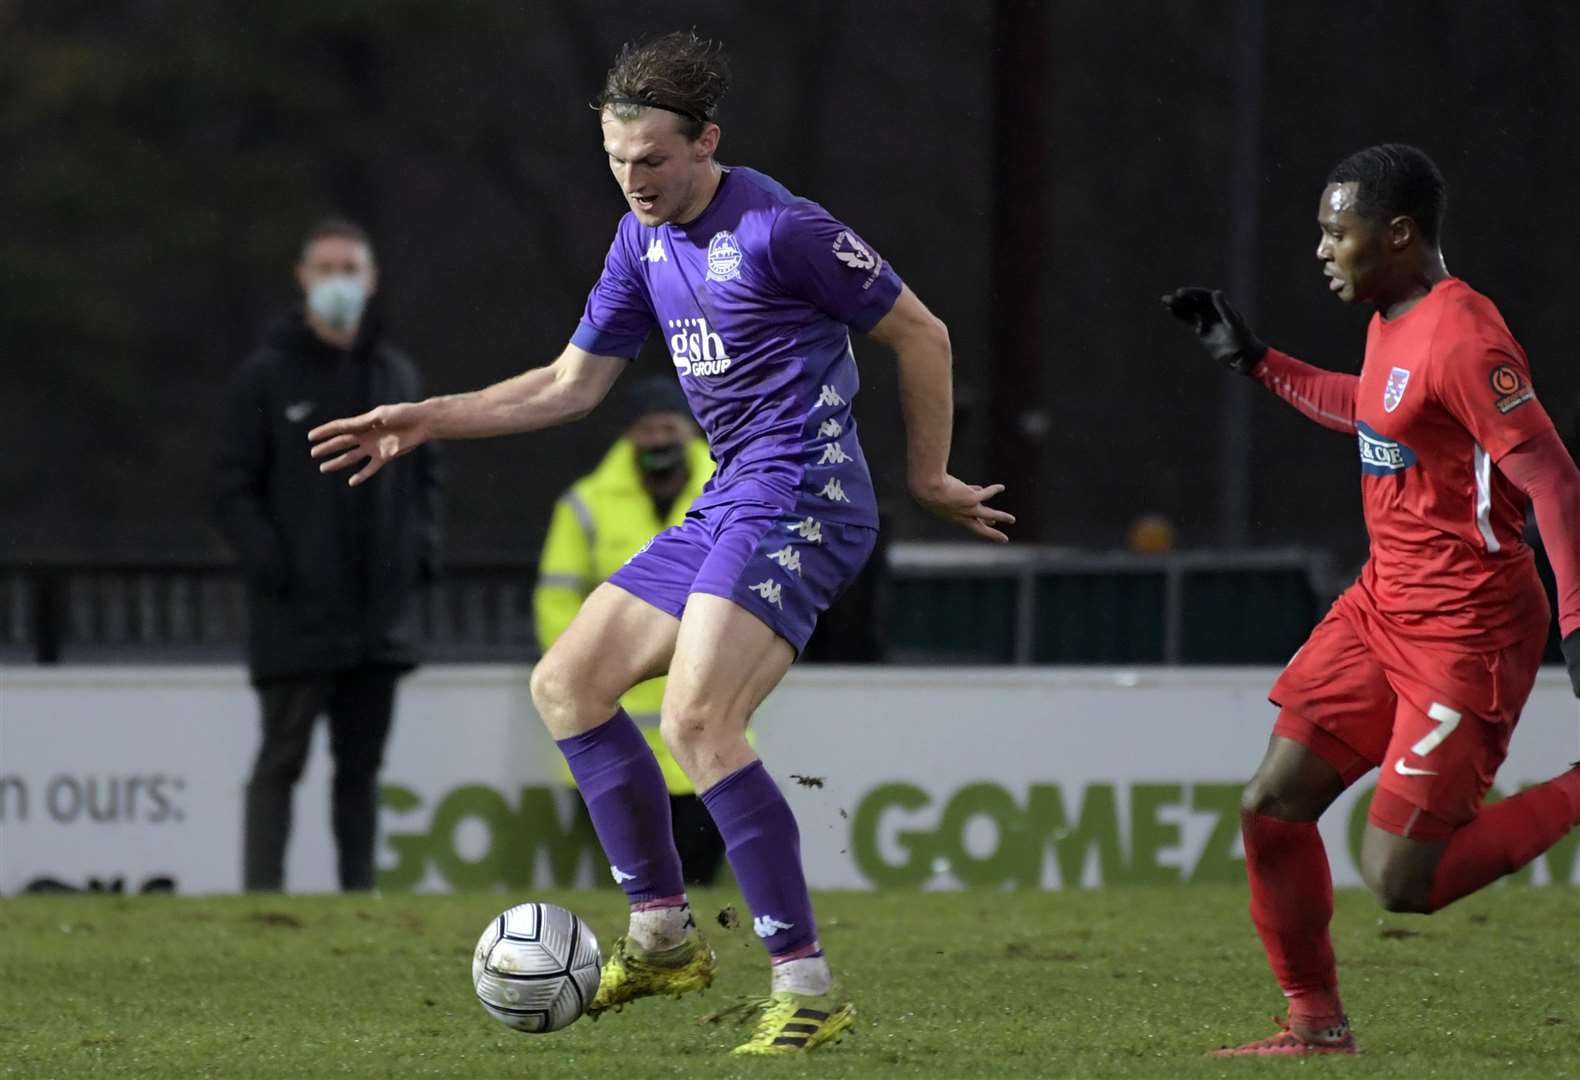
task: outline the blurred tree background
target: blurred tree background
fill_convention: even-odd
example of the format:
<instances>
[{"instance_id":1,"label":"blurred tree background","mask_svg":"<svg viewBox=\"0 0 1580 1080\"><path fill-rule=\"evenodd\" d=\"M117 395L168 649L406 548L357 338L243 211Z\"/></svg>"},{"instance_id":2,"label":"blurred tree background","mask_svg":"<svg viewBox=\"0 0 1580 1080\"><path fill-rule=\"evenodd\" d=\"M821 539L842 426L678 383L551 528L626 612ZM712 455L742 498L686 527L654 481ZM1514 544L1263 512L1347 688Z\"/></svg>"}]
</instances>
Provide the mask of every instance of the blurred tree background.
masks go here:
<instances>
[{"instance_id":1,"label":"blurred tree background","mask_svg":"<svg viewBox=\"0 0 1580 1080\"><path fill-rule=\"evenodd\" d=\"M737 84L724 106L722 160L760 167L861 230L952 328L962 406L955 469L985 483L989 461L1013 472L1016 501L1036 508L1043 541L1085 546L1113 545L1140 512L1172 515L1188 544L1216 538L1223 384L1156 304L1175 283L1227 281L1235 120L1234 4L1101 5L1078 2L627 3L614 10L573 3L287 0L243 6L211 0L0 0L0 456L0 556L206 555L220 550L205 525L203 495L219 390L269 318L294 300L290 271L303 230L330 211L361 219L376 237L391 336L411 350L436 393L472 388L552 358L572 331L621 211L587 104L622 40L692 24L730 47ZM1565 300L1578 227L1562 199L1576 186L1579 18L1565 5L1383 5L1348 1L1267 8L1258 117L1255 322L1266 338L1315 362L1355 370L1366 318L1327 299L1313 259L1315 202L1327 169L1347 152L1379 140L1415 141L1437 157L1454 187L1445 244L1450 268L1496 299L1527 348L1549 410L1567 421L1580 379L1569 357L1575 321ZM583 426L451 449L453 546L461 551L534 555L554 497L597 460L617 421L604 409ZM1269 400L1255 401L1250 436L1252 541L1362 547L1352 449ZM860 342L863 436L902 538L947 535L907 507L892 362ZM1006 339L1031 352L1008 412L992 397ZM1040 32L1042 62L1031 71L1006 33ZM1005 232L1004 206L1027 206L1039 228ZM1006 415L1025 450L1003 461ZM1031 310L1004 300L1011 285L1039 300ZM653 341L641 364L668 369Z\"/></svg>"}]
</instances>

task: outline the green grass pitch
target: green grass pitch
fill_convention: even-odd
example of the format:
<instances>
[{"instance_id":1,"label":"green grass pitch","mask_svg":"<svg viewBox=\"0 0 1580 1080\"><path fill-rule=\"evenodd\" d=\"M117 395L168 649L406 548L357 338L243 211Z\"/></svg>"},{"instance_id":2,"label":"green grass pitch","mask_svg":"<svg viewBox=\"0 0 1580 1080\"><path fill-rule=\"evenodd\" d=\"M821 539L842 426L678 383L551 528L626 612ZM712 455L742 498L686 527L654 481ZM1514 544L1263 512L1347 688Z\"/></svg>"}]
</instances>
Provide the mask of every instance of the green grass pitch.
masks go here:
<instances>
[{"instance_id":1,"label":"green grass pitch","mask_svg":"<svg viewBox=\"0 0 1580 1080\"><path fill-rule=\"evenodd\" d=\"M1201 1056L1210 1047L1263 1035L1281 1004L1245 912L1243 887L1136 888L1064 893L833 893L818 897L824 944L862 1014L856 1031L841 1044L797 1059L740 1060L725 1055L748 1029L698 1025L699 1015L766 988L766 961L748 926L726 931L714 916L741 899L729 890L692 894L722 960L721 979L707 995L635 1003L623 1013L548 1036L521 1036L490 1020L472 997L469 952L487 920L518 898L501 895L350 897L25 897L0 901L0 1077L427 1077L484 1078L811 1077L1226 1077L1308 1074L1354 1077L1554 1077L1580 1075L1580 890L1497 887L1430 918L1386 915L1362 892L1341 892L1334 929L1345 992L1364 1054L1352 1059L1214 1061ZM606 943L623 928L623 898L609 891L542 894L583 914Z\"/></svg>"}]
</instances>

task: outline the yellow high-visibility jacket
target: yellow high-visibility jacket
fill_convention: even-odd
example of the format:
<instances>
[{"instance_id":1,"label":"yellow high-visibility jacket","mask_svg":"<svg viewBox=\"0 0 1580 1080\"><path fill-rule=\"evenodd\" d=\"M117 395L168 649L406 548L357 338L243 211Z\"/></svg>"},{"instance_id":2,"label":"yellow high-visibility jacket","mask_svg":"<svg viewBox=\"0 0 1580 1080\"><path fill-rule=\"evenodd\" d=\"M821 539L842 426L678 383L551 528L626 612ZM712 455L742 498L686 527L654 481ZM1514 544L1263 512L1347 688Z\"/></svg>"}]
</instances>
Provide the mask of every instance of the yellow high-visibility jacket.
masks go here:
<instances>
[{"instance_id":1,"label":"yellow high-visibility jacket","mask_svg":"<svg viewBox=\"0 0 1580 1080\"><path fill-rule=\"evenodd\" d=\"M663 521L642 485L634 446L623 437L615 442L597 469L574 484L556 503L542 553L534 596L535 625L540 648L546 650L567 629L586 597L657 533L680 522L714 470L705 439L690 440L686 449L691 478ZM647 718L643 731L658 758L671 794L693 794L692 785L662 742L656 723L650 721L659 714L665 680L661 677L639 684L621 698L621 704L632 717Z\"/></svg>"}]
</instances>

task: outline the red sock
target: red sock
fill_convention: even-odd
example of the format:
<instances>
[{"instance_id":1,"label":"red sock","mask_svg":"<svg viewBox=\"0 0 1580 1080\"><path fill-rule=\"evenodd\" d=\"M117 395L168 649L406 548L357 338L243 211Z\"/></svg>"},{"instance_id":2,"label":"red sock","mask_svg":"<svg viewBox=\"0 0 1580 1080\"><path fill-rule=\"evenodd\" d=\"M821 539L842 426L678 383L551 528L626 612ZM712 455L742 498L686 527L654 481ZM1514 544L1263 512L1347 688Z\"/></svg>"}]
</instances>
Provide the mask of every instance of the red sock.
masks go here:
<instances>
[{"instance_id":1,"label":"red sock","mask_svg":"<svg viewBox=\"0 0 1580 1080\"><path fill-rule=\"evenodd\" d=\"M1276 978L1289 1001L1291 1020L1298 1018L1303 1028L1334 1028L1344 1020L1339 997L1336 963L1328 927L1333 913L1333 892L1329 863L1315 822L1291 822L1252 813L1242 813L1242 829L1251 894L1250 912Z\"/></svg>"},{"instance_id":2,"label":"red sock","mask_svg":"<svg viewBox=\"0 0 1580 1080\"><path fill-rule=\"evenodd\" d=\"M1481 809L1475 818L1452 834L1435 872L1430 899L1431 911L1436 911L1520 868L1557 843L1571 828L1580 823L1580 768L1575 768L1554 779Z\"/></svg>"}]
</instances>

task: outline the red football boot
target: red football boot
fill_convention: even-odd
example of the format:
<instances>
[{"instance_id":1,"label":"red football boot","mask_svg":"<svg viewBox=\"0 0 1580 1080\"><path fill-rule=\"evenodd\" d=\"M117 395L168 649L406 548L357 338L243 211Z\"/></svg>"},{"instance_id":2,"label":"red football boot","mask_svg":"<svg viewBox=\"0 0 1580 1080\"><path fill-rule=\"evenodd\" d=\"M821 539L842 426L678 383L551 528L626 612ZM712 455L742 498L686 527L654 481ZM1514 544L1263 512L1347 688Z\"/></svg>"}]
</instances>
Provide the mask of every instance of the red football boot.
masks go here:
<instances>
[{"instance_id":1,"label":"red football boot","mask_svg":"<svg viewBox=\"0 0 1580 1080\"><path fill-rule=\"evenodd\" d=\"M1225 1047L1208 1052L1208 1056L1221 1057L1246 1056L1290 1056L1324 1054L1357 1054L1358 1048L1347 1019L1337 1026L1320 1029L1306 1027L1291 1016L1288 1021L1273 1017L1281 1030L1276 1034L1235 1047Z\"/></svg>"}]
</instances>

